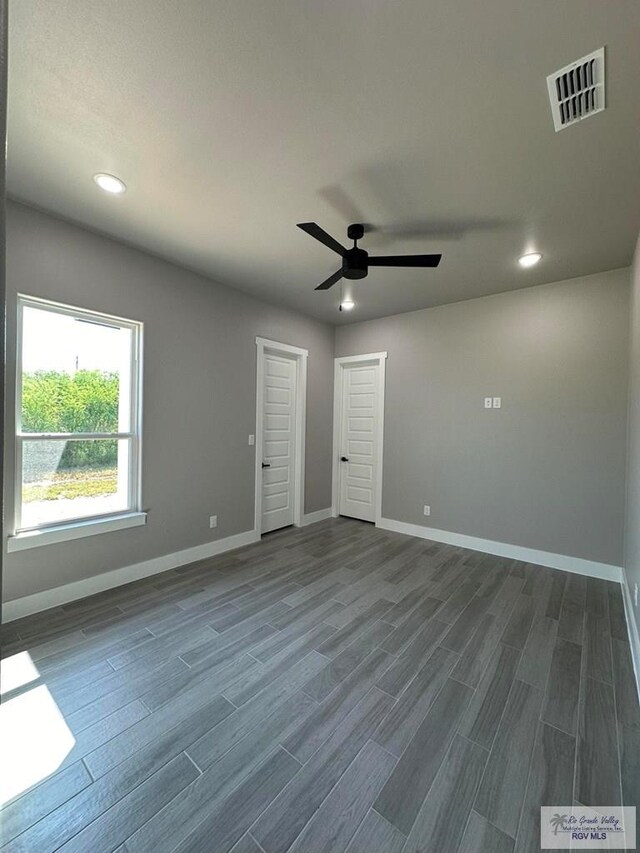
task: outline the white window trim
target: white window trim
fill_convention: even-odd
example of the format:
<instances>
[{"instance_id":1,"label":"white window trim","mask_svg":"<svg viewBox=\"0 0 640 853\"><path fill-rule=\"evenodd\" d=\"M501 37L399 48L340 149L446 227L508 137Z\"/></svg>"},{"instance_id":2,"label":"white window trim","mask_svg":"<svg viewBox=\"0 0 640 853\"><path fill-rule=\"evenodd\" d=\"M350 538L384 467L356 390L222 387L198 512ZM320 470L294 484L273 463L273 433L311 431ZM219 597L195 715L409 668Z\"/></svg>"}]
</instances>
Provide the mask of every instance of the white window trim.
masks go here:
<instances>
[{"instance_id":1,"label":"white window trim","mask_svg":"<svg viewBox=\"0 0 640 853\"><path fill-rule=\"evenodd\" d=\"M112 530L124 529L146 523L146 513L141 510L142 411L143 343L143 323L99 312L67 305L18 293L17 305L16 346L16 381L14 505L14 534L8 538L7 547L8 552L79 538ZM73 317L81 317L130 329L133 334L131 380L131 431L120 433L79 433L69 434L23 433L21 427L22 403L22 328L24 307L33 307ZM130 441L132 459L130 465L128 508L122 512L107 514L89 518L82 517L53 524L44 524L34 528L21 528L22 494L22 449L24 441L48 439L63 440L80 440L89 438L126 439Z\"/></svg>"},{"instance_id":2,"label":"white window trim","mask_svg":"<svg viewBox=\"0 0 640 853\"><path fill-rule=\"evenodd\" d=\"M9 537L7 541L7 551L10 553L56 543L64 542L108 532L146 525L147 512L130 512L115 516L102 516L54 526L21 532Z\"/></svg>"}]
</instances>

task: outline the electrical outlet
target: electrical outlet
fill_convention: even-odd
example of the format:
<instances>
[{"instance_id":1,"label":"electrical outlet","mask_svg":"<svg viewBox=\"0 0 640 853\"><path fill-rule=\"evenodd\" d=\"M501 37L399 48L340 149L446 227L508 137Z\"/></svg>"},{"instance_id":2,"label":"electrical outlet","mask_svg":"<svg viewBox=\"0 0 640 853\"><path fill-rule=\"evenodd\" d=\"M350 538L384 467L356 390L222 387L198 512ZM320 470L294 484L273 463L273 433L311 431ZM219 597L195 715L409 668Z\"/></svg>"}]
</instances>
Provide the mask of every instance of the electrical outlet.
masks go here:
<instances>
[{"instance_id":1,"label":"electrical outlet","mask_svg":"<svg viewBox=\"0 0 640 853\"><path fill-rule=\"evenodd\" d=\"M255 445L255 435L251 434L248 437L248 445L251 446Z\"/></svg>"},{"instance_id":2,"label":"electrical outlet","mask_svg":"<svg viewBox=\"0 0 640 853\"><path fill-rule=\"evenodd\" d=\"M485 397L484 400L484 407L485 409L489 409L493 407L493 398L491 397Z\"/></svg>"},{"instance_id":3,"label":"electrical outlet","mask_svg":"<svg viewBox=\"0 0 640 853\"><path fill-rule=\"evenodd\" d=\"M638 585L636 582L634 585L634 604L637 609L638 606Z\"/></svg>"},{"instance_id":4,"label":"electrical outlet","mask_svg":"<svg viewBox=\"0 0 640 853\"><path fill-rule=\"evenodd\" d=\"M431 508L430 505L424 505L423 512L424 512L424 516L430 516L431 512Z\"/></svg>"},{"instance_id":5,"label":"electrical outlet","mask_svg":"<svg viewBox=\"0 0 640 853\"><path fill-rule=\"evenodd\" d=\"M209 520L210 526L210 528L217 528L217 515L212 515Z\"/></svg>"},{"instance_id":6,"label":"electrical outlet","mask_svg":"<svg viewBox=\"0 0 640 853\"><path fill-rule=\"evenodd\" d=\"M493 409L497 409L501 408L501 397L494 397L493 400Z\"/></svg>"}]
</instances>

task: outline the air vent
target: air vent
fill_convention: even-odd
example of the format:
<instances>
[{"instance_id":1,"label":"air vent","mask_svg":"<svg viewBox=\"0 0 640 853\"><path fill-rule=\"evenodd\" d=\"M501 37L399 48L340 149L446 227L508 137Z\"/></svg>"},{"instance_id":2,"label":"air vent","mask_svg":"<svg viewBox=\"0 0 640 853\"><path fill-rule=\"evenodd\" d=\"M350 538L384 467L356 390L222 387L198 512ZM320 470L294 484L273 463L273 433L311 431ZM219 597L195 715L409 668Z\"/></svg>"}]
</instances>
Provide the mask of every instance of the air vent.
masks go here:
<instances>
[{"instance_id":1,"label":"air vent","mask_svg":"<svg viewBox=\"0 0 640 853\"><path fill-rule=\"evenodd\" d=\"M590 54L547 77L548 89L555 129L558 131L605 109L605 81L604 46Z\"/></svg>"}]
</instances>

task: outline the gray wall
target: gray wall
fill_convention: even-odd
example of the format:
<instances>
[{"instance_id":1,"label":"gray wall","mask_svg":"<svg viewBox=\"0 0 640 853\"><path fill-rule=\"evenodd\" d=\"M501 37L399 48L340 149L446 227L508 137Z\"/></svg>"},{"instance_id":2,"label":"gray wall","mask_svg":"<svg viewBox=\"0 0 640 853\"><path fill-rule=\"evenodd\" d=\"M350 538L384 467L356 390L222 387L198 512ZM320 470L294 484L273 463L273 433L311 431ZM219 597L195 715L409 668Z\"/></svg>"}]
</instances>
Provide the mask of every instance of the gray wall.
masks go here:
<instances>
[{"instance_id":1,"label":"gray wall","mask_svg":"<svg viewBox=\"0 0 640 853\"><path fill-rule=\"evenodd\" d=\"M336 356L387 350L383 517L478 537L621 566L623 536L628 357L629 270L621 270L337 328ZM501 410L483 410L484 396L502 396ZM431 504L431 518L423 517L423 504Z\"/></svg>"},{"instance_id":2,"label":"gray wall","mask_svg":"<svg viewBox=\"0 0 640 853\"><path fill-rule=\"evenodd\" d=\"M625 534L625 568L628 586L633 602L634 584L640 585L640 240L639 238L632 267L631 288L631 311L629 405L627 489L627 498ZM634 612L637 627L640 624L640 609L636 606Z\"/></svg>"},{"instance_id":3,"label":"gray wall","mask_svg":"<svg viewBox=\"0 0 640 853\"><path fill-rule=\"evenodd\" d=\"M334 328L283 309L277 308L136 250L18 204L8 204L7 294L9 318L15 317L16 293L21 292L145 322L143 504L149 511L147 526L6 555L4 597L8 600L251 529L254 509L254 448L247 445L247 436L255 431L256 334L309 349L305 513L330 506ZM13 483L13 404L7 410L7 483ZM15 350L15 323L8 323L8 375L13 379ZM12 496L7 486L7 530L12 530ZM209 530L208 518L218 513L218 530ZM14 398L12 383L8 389L9 402Z\"/></svg>"}]
</instances>

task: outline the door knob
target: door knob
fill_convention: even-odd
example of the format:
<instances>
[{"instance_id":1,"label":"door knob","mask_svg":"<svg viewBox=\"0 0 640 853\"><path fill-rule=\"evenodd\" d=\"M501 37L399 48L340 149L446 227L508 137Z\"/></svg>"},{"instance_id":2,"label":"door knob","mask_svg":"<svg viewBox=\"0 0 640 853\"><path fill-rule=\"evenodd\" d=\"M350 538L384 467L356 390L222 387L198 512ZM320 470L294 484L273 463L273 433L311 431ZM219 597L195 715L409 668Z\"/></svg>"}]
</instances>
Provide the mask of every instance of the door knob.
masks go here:
<instances>
[{"instance_id":1,"label":"door knob","mask_svg":"<svg viewBox=\"0 0 640 853\"><path fill-rule=\"evenodd\" d=\"M341 461L346 462L350 460L345 456L341 456Z\"/></svg>"},{"instance_id":2,"label":"door knob","mask_svg":"<svg viewBox=\"0 0 640 853\"><path fill-rule=\"evenodd\" d=\"M269 468L271 467L270 463L268 463L262 462L262 468Z\"/></svg>"}]
</instances>

